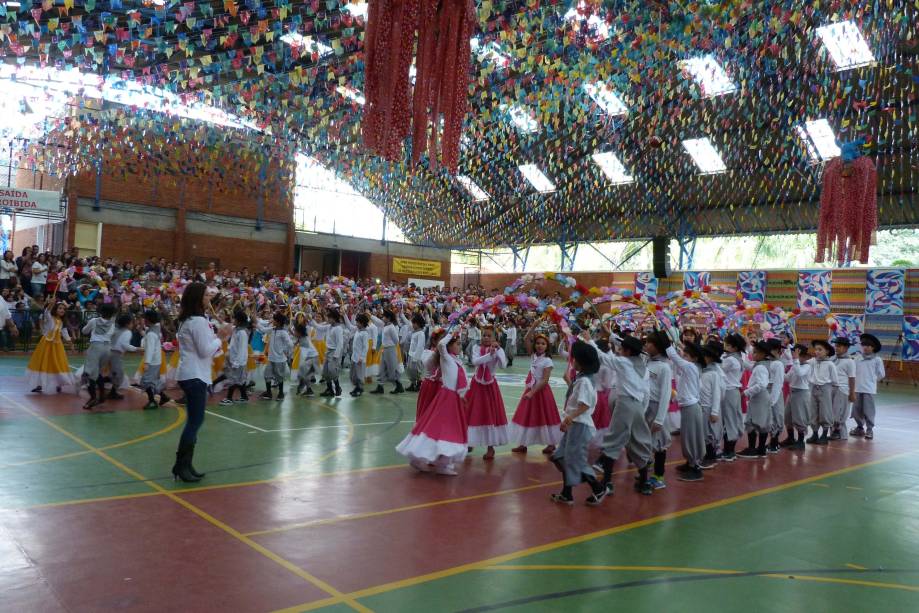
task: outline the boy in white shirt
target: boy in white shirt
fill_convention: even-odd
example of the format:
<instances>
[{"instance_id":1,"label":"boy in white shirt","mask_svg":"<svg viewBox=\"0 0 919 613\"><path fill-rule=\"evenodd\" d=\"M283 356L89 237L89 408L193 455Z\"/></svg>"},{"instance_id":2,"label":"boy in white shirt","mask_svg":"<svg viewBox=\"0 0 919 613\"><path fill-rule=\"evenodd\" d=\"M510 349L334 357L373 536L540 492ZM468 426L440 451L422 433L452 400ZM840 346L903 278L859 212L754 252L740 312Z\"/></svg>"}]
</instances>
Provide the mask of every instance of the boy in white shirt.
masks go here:
<instances>
[{"instance_id":1,"label":"boy in white shirt","mask_svg":"<svg viewBox=\"0 0 919 613\"><path fill-rule=\"evenodd\" d=\"M130 342L132 337L134 322L133 316L124 312L116 318L116 329L114 334L111 348L110 371L112 387L108 399L119 400L124 398L118 392L124 377L124 364L123 360L125 352L133 352L140 351L140 347L133 346Z\"/></svg>"},{"instance_id":2,"label":"boy in white shirt","mask_svg":"<svg viewBox=\"0 0 919 613\"><path fill-rule=\"evenodd\" d=\"M861 334L860 340L863 358L856 361L855 388L855 398L852 409L852 416L858 426L849 433L853 436L863 436L867 439L873 439L873 428L875 424L876 408L874 398L877 392L877 383L886 376L885 369L882 358L878 355L882 349L882 345L876 336L869 334Z\"/></svg>"},{"instance_id":3,"label":"boy in white shirt","mask_svg":"<svg viewBox=\"0 0 919 613\"><path fill-rule=\"evenodd\" d=\"M832 359L836 366L837 374L837 382L833 396L833 428L829 440L846 440L848 437L847 420L850 414L850 404L855 398L855 379L856 365L849 352L851 343L847 337L838 337L832 341L835 348L835 354Z\"/></svg>"},{"instance_id":4,"label":"boy in white shirt","mask_svg":"<svg viewBox=\"0 0 919 613\"><path fill-rule=\"evenodd\" d=\"M144 312L144 316L147 328L141 343L144 354L144 370L141 377L140 386L147 395L148 403L144 406L145 410L155 409L167 403L169 399L163 390L160 374L162 363L162 347L160 317L157 311L151 309ZM160 400L157 404L156 397L157 392L160 396Z\"/></svg>"},{"instance_id":5,"label":"boy in white shirt","mask_svg":"<svg viewBox=\"0 0 919 613\"><path fill-rule=\"evenodd\" d=\"M418 392L420 389L421 380L423 373L422 359L425 348L425 323L424 319L421 315L416 313L411 319L412 330L409 341L407 356L407 374L410 380L410 384L406 391L414 392Z\"/></svg>"},{"instance_id":6,"label":"boy in white shirt","mask_svg":"<svg viewBox=\"0 0 919 613\"><path fill-rule=\"evenodd\" d=\"M828 341L818 339L811 342L815 357L811 362L811 383L813 407L811 413L812 418L811 423L813 434L806 442L810 444L827 444L830 424L833 420L833 390L837 383L837 374L835 365L829 358L835 352L832 346ZM823 426L823 435L819 433Z\"/></svg>"},{"instance_id":7,"label":"boy in white shirt","mask_svg":"<svg viewBox=\"0 0 919 613\"><path fill-rule=\"evenodd\" d=\"M795 359L785 376L785 381L789 383L790 390L788 401L785 406L785 424L787 431L787 438L782 442L782 446L794 450L804 450L807 429L810 419L810 403L811 389L810 385L811 371L811 365L808 359L808 348L801 344L795 344L792 349L792 354Z\"/></svg>"}]
</instances>

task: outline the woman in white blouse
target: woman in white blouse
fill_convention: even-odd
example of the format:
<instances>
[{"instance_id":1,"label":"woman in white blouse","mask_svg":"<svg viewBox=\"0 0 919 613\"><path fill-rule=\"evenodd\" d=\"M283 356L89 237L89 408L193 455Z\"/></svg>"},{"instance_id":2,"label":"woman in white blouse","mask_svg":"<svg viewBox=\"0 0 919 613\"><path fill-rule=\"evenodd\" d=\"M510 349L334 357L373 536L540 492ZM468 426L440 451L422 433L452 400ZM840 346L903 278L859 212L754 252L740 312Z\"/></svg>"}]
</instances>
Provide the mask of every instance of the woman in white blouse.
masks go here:
<instances>
[{"instance_id":1,"label":"woman in white blouse","mask_svg":"<svg viewBox=\"0 0 919 613\"><path fill-rule=\"evenodd\" d=\"M185 289L181 301L177 339L180 353L176 379L186 398L187 421L182 433L176 455L176 462L172 469L174 478L187 482L198 482L204 475L196 471L192 464L198 431L203 423L209 385L211 385L212 359L221 352L221 339L227 336L232 328L222 329L220 336L214 333L204 315L209 300L204 283L191 283Z\"/></svg>"},{"instance_id":2,"label":"woman in white blouse","mask_svg":"<svg viewBox=\"0 0 919 613\"><path fill-rule=\"evenodd\" d=\"M12 251L8 250L4 252L2 260L0 260L0 290L9 287L11 282L11 278L18 275L18 268L14 259L14 255Z\"/></svg>"},{"instance_id":3,"label":"woman in white blouse","mask_svg":"<svg viewBox=\"0 0 919 613\"><path fill-rule=\"evenodd\" d=\"M45 292L49 267L47 263L45 254L39 254L36 261L31 265L32 273L31 281L32 289L32 295L37 298L44 295Z\"/></svg>"}]
</instances>

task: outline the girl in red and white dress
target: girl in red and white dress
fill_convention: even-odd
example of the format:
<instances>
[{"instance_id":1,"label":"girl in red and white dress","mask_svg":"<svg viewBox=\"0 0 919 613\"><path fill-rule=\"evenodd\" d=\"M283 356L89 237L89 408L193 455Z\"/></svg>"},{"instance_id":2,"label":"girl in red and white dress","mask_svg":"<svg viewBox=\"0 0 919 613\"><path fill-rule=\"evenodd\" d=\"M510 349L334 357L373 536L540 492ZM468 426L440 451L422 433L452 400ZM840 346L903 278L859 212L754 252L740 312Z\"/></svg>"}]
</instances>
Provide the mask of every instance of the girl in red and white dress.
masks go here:
<instances>
[{"instance_id":1,"label":"girl in red and white dress","mask_svg":"<svg viewBox=\"0 0 919 613\"><path fill-rule=\"evenodd\" d=\"M517 407L510 426L510 439L519 442L519 446L511 450L517 453L526 453L527 445L537 443L547 445L543 450L544 454L552 454L562 435L560 428L561 421L557 405L549 385L549 380L553 366L553 361L547 354L550 339L542 334L537 334L532 341L532 350L531 365L526 381L526 389Z\"/></svg>"},{"instance_id":2,"label":"girl in red and white dress","mask_svg":"<svg viewBox=\"0 0 919 613\"><path fill-rule=\"evenodd\" d=\"M500 390L493 374L498 367L507 368L507 357L495 338L494 327L485 325L481 329L481 344L471 348L472 364L476 367L469 393L466 398L468 426L468 442L471 449L476 446L487 446L487 453L482 457L486 460L493 460L495 453L494 447L509 443L506 411Z\"/></svg>"},{"instance_id":3,"label":"girl in red and white dress","mask_svg":"<svg viewBox=\"0 0 919 613\"><path fill-rule=\"evenodd\" d=\"M439 475L457 475L454 464L463 460L467 452L467 429L466 416L462 398L468 389L468 380L459 357L461 350L459 339L448 333L439 342L437 346L442 385L419 421L396 448L397 452L408 457L411 466L422 472L428 472L430 464Z\"/></svg>"},{"instance_id":4,"label":"girl in red and white dress","mask_svg":"<svg viewBox=\"0 0 919 613\"><path fill-rule=\"evenodd\" d=\"M424 351L422 355L423 376L416 402L416 423L420 422L426 410L441 387L441 379L437 347L438 343L445 336L445 330L438 328L433 331L430 339L429 348Z\"/></svg>"}]
</instances>

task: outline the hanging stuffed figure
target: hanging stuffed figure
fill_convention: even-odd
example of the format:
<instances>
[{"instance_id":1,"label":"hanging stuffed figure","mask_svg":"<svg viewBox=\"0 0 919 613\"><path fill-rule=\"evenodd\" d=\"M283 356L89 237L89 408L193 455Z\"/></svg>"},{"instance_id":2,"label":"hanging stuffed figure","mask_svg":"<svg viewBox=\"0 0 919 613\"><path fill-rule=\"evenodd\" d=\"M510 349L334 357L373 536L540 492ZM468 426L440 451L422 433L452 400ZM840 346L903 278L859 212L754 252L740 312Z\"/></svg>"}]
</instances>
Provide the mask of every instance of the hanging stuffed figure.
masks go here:
<instances>
[{"instance_id":1,"label":"hanging stuffed figure","mask_svg":"<svg viewBox=\"0 0 919 613\"><path fill-rule=\"evenodd\" d=\"M856 260L864 264L868 263L870 244L876 244L877 214L877 173L874 162L860 152L865 142L863 138L854 141L841 144L841 156L829 161L824 170L817 238L816 263L835 257L839 265Z\"/></svg>"}]
</instances>

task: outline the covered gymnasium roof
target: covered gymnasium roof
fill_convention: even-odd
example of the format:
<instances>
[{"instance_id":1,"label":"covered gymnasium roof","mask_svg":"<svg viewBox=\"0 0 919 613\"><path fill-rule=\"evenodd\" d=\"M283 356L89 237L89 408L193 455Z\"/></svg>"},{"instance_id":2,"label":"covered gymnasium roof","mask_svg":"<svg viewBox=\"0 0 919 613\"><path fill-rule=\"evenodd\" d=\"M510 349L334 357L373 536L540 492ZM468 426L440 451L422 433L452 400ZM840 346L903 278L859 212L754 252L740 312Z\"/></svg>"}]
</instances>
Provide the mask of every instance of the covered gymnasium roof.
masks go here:
<instances>
[{"instance_id":1,"label":"covered gymnasium roof","mask_svg":"<svg viewBox=\"0 0 919 613\"><path fill-rule=\"evenodd\" d=\"M124 101L83 122L61 113L52 127L60 144L71 145L67 154L37 154L36 163L62 172L90 167L106 146L107 172L136 162L136 145L111 154L113 135L129 127L149 151L151 138L163 146L173 141L243 143L233 154L248 166L267 156L292 162L294 152L301 150L335 171L383 209L412 241L458 246L482 246L646 237L659 234L704 235L815 229L822 161L836 154L836 143L865 139L863 151L877 163L880 226L919 225L919 54L919 10L912 0L717 1L669 2L645 0L476 0L481 32L475 37L471 105L463 140L459 175L380 160L364 152L360 136L363 73L362 47L366 2L272 0L47 0L0 7L0 49L9 73L40 65L105 78L86 87L144 87L159 94L152 102ZM182 172L220 159L178 164L148 151L141 165L145 172ZM197 116L175 118L176 109L205 105L224 111L215 127L202 130ZM162 114L164 96L173 115Z\"/></svg>"}]
</instances>

